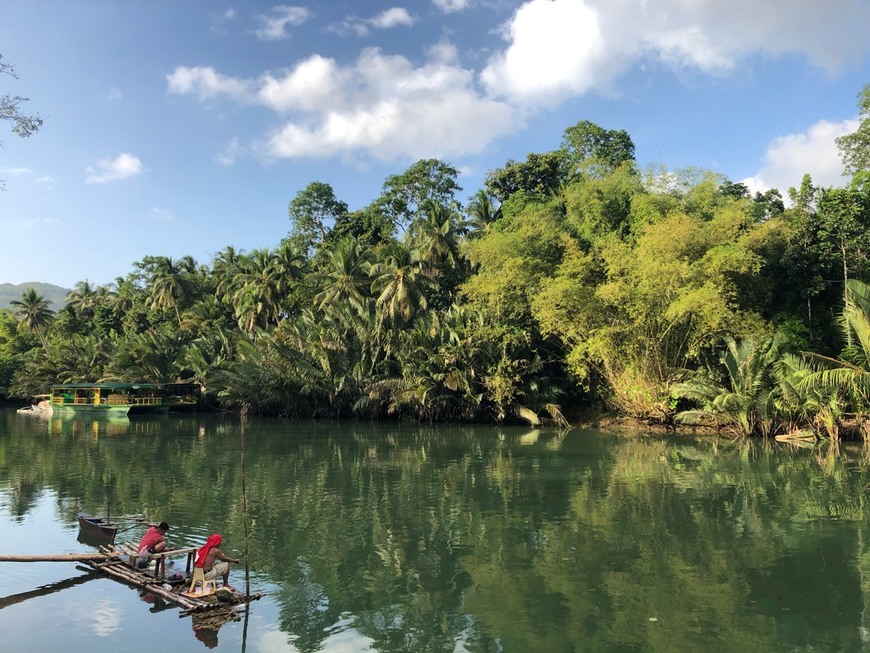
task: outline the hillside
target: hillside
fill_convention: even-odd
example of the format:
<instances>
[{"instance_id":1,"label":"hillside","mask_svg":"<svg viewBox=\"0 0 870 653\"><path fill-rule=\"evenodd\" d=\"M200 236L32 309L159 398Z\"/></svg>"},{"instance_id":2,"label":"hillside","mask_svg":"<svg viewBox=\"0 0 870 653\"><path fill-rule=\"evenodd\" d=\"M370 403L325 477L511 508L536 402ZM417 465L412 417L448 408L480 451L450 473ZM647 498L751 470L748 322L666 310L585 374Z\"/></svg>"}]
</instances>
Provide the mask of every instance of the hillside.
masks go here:
<instances>
[{"instance_id":1,"label":"hillside","mask_svg":"<svg viewBox=\"0 0 870 653\"><path fill-rule=\"evenodd\" d=\"M65 298L69 290L52 284L36 282L26 282L19 284L0 283L0 309L5 308L11 308L10 302L14 300L19 300L23 292L32 287L48 301L51 303L51 309L56 311L63 307L65 303Z\"/></svg>"}]
</instances>

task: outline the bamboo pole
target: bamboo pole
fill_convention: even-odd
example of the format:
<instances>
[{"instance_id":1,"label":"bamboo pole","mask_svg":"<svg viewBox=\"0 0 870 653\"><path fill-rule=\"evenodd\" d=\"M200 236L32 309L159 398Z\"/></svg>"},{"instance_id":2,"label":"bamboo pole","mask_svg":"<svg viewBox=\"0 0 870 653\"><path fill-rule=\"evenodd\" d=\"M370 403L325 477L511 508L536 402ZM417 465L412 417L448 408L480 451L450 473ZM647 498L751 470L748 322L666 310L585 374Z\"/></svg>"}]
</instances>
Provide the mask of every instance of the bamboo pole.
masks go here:
<instances>
[{"instance_id":1,"label":"bamboo pole","mask_svg":"<svg viewBox=\"0 0 870 653\"><path fill-rule=\"evenodd\" d=\"M58 562L77 561L81 562L98 561L96 562L109 560L115 557L113 554L90 553L88 554L65 554L43 555L0 555L0 562Z\"/></svg>"},{"instance_id":2,"label":"bamboo pole","mask_svg":"<svg viewBox=\"0 0 870 653\"><path fill-rule=\"evenodd\" d=\"M249 552L248 513L246 483L245 433L246 413L248 411L243 410L240 416L240 442L241 458L242 490L242 508L244 532L245 585L245 596L247 600L250 595Z\"/></svg>"}]
</instances>

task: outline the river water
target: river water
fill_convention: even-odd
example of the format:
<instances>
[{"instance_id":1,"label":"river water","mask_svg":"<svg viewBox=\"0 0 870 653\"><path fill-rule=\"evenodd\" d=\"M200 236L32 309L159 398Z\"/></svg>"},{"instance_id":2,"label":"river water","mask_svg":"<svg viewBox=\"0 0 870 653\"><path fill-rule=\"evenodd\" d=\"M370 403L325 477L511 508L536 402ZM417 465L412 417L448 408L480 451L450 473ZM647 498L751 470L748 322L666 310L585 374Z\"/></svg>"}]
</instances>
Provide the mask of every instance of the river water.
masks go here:
<instances>
[{"instance_id":1,"label":"river water","mask_svg":"<svg viewBox=\"0 0 870 653\"><path fill-rule=\"evenodd\" d=\"M678 436L629 436L586 430L557 431L463 426L377 425L365 423L249 419L244 428L251 589L263 595L240 620L210 631L157 600L105 577L91 578L73 563L0 563L0 651L246 651L268 653L379 651L857 651L870 649L870 534L867 497L870 461L860 445L843 446L840 451L797 449L780 444ZM30 417L0 408L0 554L56 554L94 551L78 534L76 513L134 515L170 522L170 544L196 547L213 531L223 534L226 554L242 558L245 549L239 417L196 415L110 421ZM138 540L145 528L133 520L117 540ZM244 565L232 565L231 584L245 587Z\"/></svg>"}]
</instances>

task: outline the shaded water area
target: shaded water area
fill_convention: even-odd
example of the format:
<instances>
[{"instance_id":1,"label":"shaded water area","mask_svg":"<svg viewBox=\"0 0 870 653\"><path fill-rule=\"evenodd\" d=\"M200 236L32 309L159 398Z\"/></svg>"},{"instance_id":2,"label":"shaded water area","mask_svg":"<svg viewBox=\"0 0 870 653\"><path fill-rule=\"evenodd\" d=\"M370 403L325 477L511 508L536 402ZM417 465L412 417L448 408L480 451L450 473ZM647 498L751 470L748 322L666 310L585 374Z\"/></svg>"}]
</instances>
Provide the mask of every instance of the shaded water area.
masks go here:
<instances>
[{"instance_id":1,"label":"shaded water area","mask_svg":"<svg viewBox=\"0 0 870 653\"><path fill-rule=\"evenodd\" d=\"M398 425L253 419L245 427L252 591L264 593L245 619L207 633L163 603L109 579L89 577L72 563L0 563L0 650L177 651L217 650L286 653L324 651L859 651L870 647L870 533L866 496L870 475L870 459L859 444L835 452L694 437L629 436L582 430L562 432L516 428ZM199 545L211 531L223 533L227 555L241 557L243 549L239 417L193 415L111 421L66 418L38 419L0 408L0 554L49 554L93 551L77 537L76 513L142 514L172 524L168 539L176 546ZM243 565L232 565L231 584L244 588ZM134 524L120 539L138 539L145 528Z\"/></svg>"}]
</instances>

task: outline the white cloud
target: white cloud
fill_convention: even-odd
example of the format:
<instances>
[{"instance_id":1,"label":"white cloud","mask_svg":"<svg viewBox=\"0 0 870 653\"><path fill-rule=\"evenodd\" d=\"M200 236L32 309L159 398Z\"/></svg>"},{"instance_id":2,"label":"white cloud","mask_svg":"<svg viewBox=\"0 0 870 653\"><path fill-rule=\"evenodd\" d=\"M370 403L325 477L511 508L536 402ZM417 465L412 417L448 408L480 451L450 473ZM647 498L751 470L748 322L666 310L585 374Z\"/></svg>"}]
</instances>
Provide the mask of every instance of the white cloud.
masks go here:
<instances>
[{"instance_id":1,"label":"white cloud","mask_svg":"<svg viewBox=\"0 0 870 653\"><path fill-rule=\"evenodd\" d=\"M866 27L870 22L870 4L864 0L832 0L823 4L813 0L791 0L786 11L781 4L749 0L711 1L691 0L529 0L521 5L501 31L507 42L505 49L494 54L480 76L490 93L528 104L551 104L567 96L582 94L591 90L609 90L618 77L634 65L648 60L677 68L691 67L712 75L731 72L739 61L757 53L771 56L796 55L806 57L812 64L831 71L860 59L870 51Z\"/></svg>"},{"instance_id":2,"label":"white cloud","mask_svg":"<svg viewBox=\"0 0 870 653\"><path fill-rule=\"evenodd\" d=\"M294 68L278 79L270 74L264 75L259 82L258 100L267 106L278 111L302 110L313 111L340 106L343 88L350 83L347 73L339 68L334 60L315 55L296 64Z\"/></svg>"},{"instance_id":3,"label":"white cloud","mask_svg":"<svg viewBox=\"0 0 870 653\"><path fill-rule=\"evenodd\" d=\"M192 94L201 100L212 99L222 96L227 96L239 100L244 100L251 92L249 83L219 74L211 67L200 66L194 67L179 66L172 73L166 76L169 92L183 95Z\"/></svg>"},{"instance_id":4,"label":"white cloud","mask_svg":"<svg viewBox=\"0 0 870 653\"><path fill-rule=\"evenodd\" d=\"M785 198L789 187L798 187L804 174L810 173L815 186L842 186L848 179L842 176L843 166L835 140L839 136L854 132L858 126L858 120L854 119L836 123L822 120L812 125L805 133L785 135L774 140L768 147L764 156L762 169L752 177L742 180L752 193L765 191L771 188L778 188Z\"/></svg>"},{"instance_id":5,"label":"white cloud","mask_svg":"<svg viewBox=\"0 0 870 653\"><path fill-rule=\"evenodd\" d=\"M341 21L330 26L328 30L341 35L353 34L359 37L367 36L370 32L370 28L381 29L390 29L401 26L410 27L415 23L415 19L404 7L392 7L371 18L364 19L354 16L347 16Z\"/></svg>"},{"instance_id":6,"label":"white cloud","mask_svg":"<svg viewBox=\"0 0 870 653\"><path fill-rule=\"evenodd\" d=\"M374 48L363 52L354 66L345 70L336 70L335 82L344 101L338 104L329 101L317 110L290 121L272 135L266 147L268 155L282 158L330 156L336 154L363 153L381 160L391 160L398 157L453 156L480 151L492 138L515 128L514 118L509 106L479 96L473 88L471 72L436 60L416 68L404 57L384 55Z\"/></svg>"},{"instance_id":7,"label":"white cloud","mask_svg":"<svg viewBox=\"0 0 870 653\"><path fill-rule=\"evenodd\" d=\"M253 32L262 40L271 41L288 39L289 35L287 31L287 26L299 26L308 20L311 14L307 7L280 5L272 8L270 15L257 16L261 26Z\"/></svg>"},{"instance_id":8,"label":"white cloud","mask_svg":"<svg viewBox=\"0 0 870 653\"><path fill-rule=\"evenodd\" d=\"M107 99L111 101L114 100L120 100L123 98L123 94L121 90L116 87L111 87L107 95Z\"/></svg>"},{"instance_id":9,"label":"white cloud","mask_svg":"<svg viewBox=\"0 0 870 653\"><path fill-rule=\"evenodd\" d=\"M618 79L635 65L688 68L707 74L729 74L749 56L802 56L814 64L831 70L870 51L865 25L870 24L870 3L865 0L831 0L823 6L815 0L790 0L788 12L775 4L746 0L526 0L500 30L506 44L479 71L462 66L454 45L444 42L425 47L426 61L418 63L374 49L365 50L351 64L315 53L294 63L288 69L265 72L258 78L227 77L211 67L179 67L167 77L169 92L209 101L228 100L243 104L265 106L281 114L282 121L259 145L245 145L265 157L370 156L380 159L420 156L454 156L479 152L496 137L514 130L528 111L591 92L613 92ZM414 17L399 6L367 19L349 17L330 30L365 35L372 29L414 24ZM300 24L311 16L304 7L275 7L264 22L262 38L283 38L287 25ZM443 11L458 11L472 4L465 0L432 0ZM224 163L233 161L238 143L217 158Z\"/></svg>"},{"instance_id":10,"label":"white cloud","mask_svg":"<svg viewBox=\"0 0 870 653\"><path fill-rule=\"evenodd\" d=\"M41 184L45 184L49 185L55 183L55 178L49 175L45 175L37 179L35 183Z\"/></svg>"},{"instance_id":11,"label":"white cloud","mask_svg":"<svg viewBox=\"0 0 870 653\"><path fill-rule=\"evenodd\" d=\"M141 162L138 157L127 153L122 153L113 159L103 159L97 162L97 170L92 167L88 167L86 171L87 175L86 179L86 183L93 184L99 184L131 177L141 174L144 170Z\"/></svg>"},{"instance_id":12,"label":"white cloud","mask_svg":"<svg viewBox=\"0 0 870 653\"><path fill-rule=\"evenodd\" d=\"M25 175L32 174L32 170L28 168L23 167L13 168L5 168L0 168L0 174L4 175L15 176L21 176Z\"/></svg>"},{"instance_id":13,"label":"white cloud","mask_svg":"<svg viewBox=\"0 0 870 653\"><path fill-rule=\"evenodd\" d=\"M244 155L248 150L240 144L238 138L234 137L228 144L224 150L216 157L216 161L221 165L226 166L232 165L238 157Z\"/></svg>"},{"instance_id":14,"label":"white cloud","mask_svg":"<svg viewBox=\"0 0 870 653\"><path fill-rule=\"evenodd\" d=\"M581 94L595 86L599 79L599 73L606 65L608 52L597 12L581 1L573 0L533 0L521 6L505 29L510 45L505 51L493 57L482 74L482 81L493 95L504 95L537 103L552 103L567 94Z\"/></svg>"},{"instance_id":15,"label":"white cloud","mask_svg":"<svg viewBox=\"0 0 870 653\"><path fill-rule=\"evenodd\" d=\"M222 34L224 31L224 25L232 21L236 18L236 11L231 7L220 13L211 13L209 17L211 25L210 26L211 31L216 34Z\"/></svg>"},{"instance_id":16,"label":"white cloud","mask_svg":"<svg viewBox=\"0 0 870 653\"><path fill-rule=\"evenodd\" d=\"M472 0L433 0L433 4L442 11L449 13L461 11L470 6Z\"/></svg>"},{"instance_id":17,"label":"white cloud","mask_svg":"<svg viewBox=\"0 0 870 653\"><path fill-rule=\"evenodd\" d=\"M411 27L414 23L414 19L405 8L399 7L393 7L384 11L367 21L371 26L380 29L388 29L400 26Z\"/></svg>"},{"instance_id":18,"label":"white cloud","mask_svg":"<svg viewBox=\"0 0 870 653\"><path fill-rule=\"evenodd\" d=\"M374 48L363 51L357 61L343 67L334 60L316 55L302 61L282 75L267 74L254 82L220 77L211 69L185 69L182 83L170 82L171 90L208 99L221 93L213 91L203 92L203 88L214 89L215 85L205 80L223 79L218 88L257 89L248 97L238 93L222 93L239 101L255 101L288 116L284 125L277 128L258 148L260 154L268 158L289 158L339 156L370 156L380 160L434 156L444 157L479 152L496 136L512 131L517 124L510 106L483 96L475 89L473 72L456 65L454 49L444 42L430 51L430 60L417 67L404 57L386 55Z\"/></svg>"}]
</instances>

